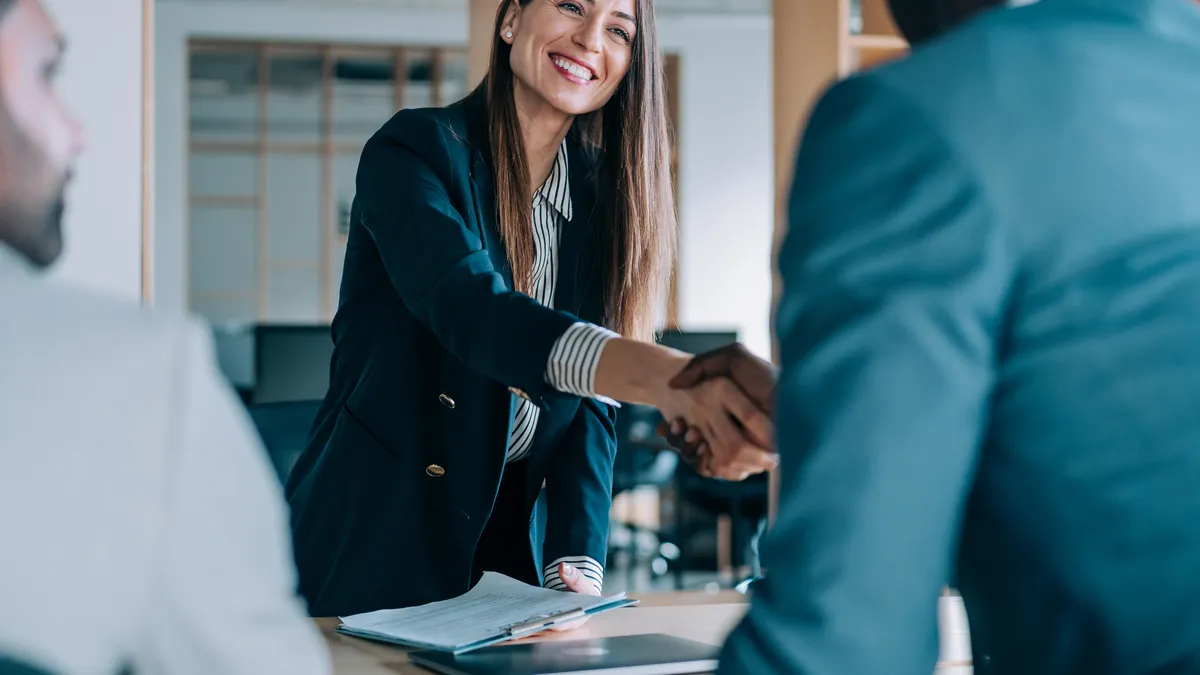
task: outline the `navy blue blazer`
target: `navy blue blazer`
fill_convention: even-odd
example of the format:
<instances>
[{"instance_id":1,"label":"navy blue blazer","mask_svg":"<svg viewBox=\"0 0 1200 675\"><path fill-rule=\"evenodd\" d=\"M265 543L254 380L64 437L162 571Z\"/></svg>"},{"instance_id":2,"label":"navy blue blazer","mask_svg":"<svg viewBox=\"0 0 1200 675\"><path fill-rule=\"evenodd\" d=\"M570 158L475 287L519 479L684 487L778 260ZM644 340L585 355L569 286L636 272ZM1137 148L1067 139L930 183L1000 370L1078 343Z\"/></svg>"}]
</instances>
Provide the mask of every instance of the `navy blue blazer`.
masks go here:
<instances>
[{"instance_id":1,"label":"navy blue blazer","mask_svg":"<svg viewBox=\"0 0 1200 675\"><path fill-rule=\"evenodd\" d=\"M603 233L598 226L601 182L594 155L573 135L569 142L574 219L563 228L554 310L516 291L498 230L485 112L481 95L444 108L401 110L366 143L358 171L339 305L332 327L334 343L329 390L306 448L287 481L300 589L313 615L326 616L416 605L465 593L488 568L540 585L542 559L587 555L604 565L616 444L613 407L553 390L543 379L553 343L578 319L605 326L604 262L586 253ZM542 410L530 458L506 467L505 456L518 396L531 398ZM544 481L545 545L533 535L532 514Z\"/></svg>"}]
</instances>

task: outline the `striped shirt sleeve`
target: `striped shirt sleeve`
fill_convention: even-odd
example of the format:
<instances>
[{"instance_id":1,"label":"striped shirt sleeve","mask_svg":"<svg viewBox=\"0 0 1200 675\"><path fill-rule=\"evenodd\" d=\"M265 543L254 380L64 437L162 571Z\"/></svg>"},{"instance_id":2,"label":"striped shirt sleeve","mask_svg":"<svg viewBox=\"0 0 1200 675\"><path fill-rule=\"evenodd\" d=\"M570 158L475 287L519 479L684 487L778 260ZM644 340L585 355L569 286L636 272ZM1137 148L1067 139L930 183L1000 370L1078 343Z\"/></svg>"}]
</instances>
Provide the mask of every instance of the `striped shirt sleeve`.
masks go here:
<instances>
[{"instance_id":1,"label":"striped shirt sleeve","mask_svg":"<svg viewBox=\"0 0 1200 675\"><path fill-rule=\"evenodd\" d=\"M567 556L554 561L544 567L544 579L543 586L548 589L565 591L569 590L564 580L560 578L558 568L560 563L566 563L574 567L582 576L584 583L590 586L596 595L602 595L604 569L597 561L587 556Z\"/></svg>"},{"instance_id":2,"label":"striped shirt sleeve","mask_svg":"<svg viewBox=\"0 0 1200 675\"><path fill-rule=\"evenodd\" d=\"M616 402L596 394L594 388L596 371L604 348L608 341L620 336L609 330L589 323L579 322L571 326L555 343L552 348L545 376L546 382L559 391L573 395L592 398L611 405L618 406Z\"/></svg>"}]
</instances>

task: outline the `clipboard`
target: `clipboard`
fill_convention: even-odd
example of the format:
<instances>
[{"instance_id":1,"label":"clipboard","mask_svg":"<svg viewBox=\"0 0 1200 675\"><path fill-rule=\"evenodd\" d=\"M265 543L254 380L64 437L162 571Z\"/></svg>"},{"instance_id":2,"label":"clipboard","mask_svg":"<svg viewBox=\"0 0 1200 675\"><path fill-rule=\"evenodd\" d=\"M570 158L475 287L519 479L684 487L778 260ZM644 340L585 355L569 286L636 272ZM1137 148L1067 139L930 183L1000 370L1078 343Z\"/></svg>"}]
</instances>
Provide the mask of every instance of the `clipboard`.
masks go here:
<instances>
[{"instance_id":1,"label":"clipboard","mask_svg":"<svg viewBox=\"0 0 1200 675\"><path fill-rule=\"evenodd\" d=\"M564 624L588 616L587 612L579 608L556 614L548 617L536 619L508 628L508 636L513 639L537 633L560 624Z\"/></svg>"},{"instance_id":2,"label":"clipboard","mask_svg":"<svg viewBox=\"0 0 1200 675\"><path fill-rule=\"evenodd\" d=\"M340 618L343 623L336 629L337 633L414 649L463 654L485 647L532 635L552 627L604 612L638 604L623 593L607 596L590 596L535 587L494 572L487 572L476 586L462 596L417 607L380 611Z\"/></svg>"}]
</instances>

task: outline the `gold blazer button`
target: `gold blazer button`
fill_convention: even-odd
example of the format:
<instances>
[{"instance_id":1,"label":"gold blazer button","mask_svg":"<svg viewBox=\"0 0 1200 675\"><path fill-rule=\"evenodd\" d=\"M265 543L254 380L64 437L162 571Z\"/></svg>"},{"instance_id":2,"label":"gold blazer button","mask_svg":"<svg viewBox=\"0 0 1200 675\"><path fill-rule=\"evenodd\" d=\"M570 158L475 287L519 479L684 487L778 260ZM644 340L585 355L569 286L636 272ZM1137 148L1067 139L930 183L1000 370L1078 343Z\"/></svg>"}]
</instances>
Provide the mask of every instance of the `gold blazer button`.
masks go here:
<instances>
[{"instance_id":1,"label":"gold blazer button","mask_svg":"<svg viewBox=\"0 0 1200 675\"><path fill-rule=\"evenodd\" d=\"M443 476L446 472L444 468L436 464L432 464L426 467L426 474L434 478Z\"/></svg>"}]
</instances>

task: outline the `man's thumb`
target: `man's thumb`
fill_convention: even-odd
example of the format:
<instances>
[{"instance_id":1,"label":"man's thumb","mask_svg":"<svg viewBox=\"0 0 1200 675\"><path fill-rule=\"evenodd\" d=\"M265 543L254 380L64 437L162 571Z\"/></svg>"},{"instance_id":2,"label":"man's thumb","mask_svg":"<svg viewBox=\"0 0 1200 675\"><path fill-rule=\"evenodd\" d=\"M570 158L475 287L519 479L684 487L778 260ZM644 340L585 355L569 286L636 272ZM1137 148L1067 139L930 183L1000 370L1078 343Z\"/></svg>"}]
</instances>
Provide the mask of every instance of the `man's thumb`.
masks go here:
<instances>
[{"instance_id":1,"label":"man's thumb","mask_svg":"<svg viewBox=\"0 0 1200 675\"><path fill-rule=\"evenodd\" d=\"M690 360L669 382L670 387L676 389L688 389L697 386L710 376L707 370L707 363L711 358L704 356L698 356Z\"/></svg>"}]
</instances>

